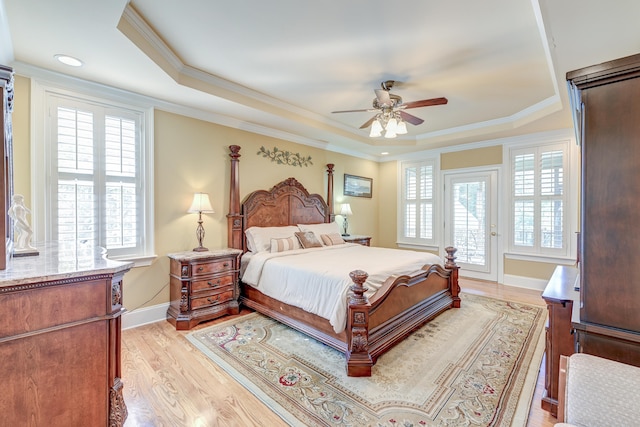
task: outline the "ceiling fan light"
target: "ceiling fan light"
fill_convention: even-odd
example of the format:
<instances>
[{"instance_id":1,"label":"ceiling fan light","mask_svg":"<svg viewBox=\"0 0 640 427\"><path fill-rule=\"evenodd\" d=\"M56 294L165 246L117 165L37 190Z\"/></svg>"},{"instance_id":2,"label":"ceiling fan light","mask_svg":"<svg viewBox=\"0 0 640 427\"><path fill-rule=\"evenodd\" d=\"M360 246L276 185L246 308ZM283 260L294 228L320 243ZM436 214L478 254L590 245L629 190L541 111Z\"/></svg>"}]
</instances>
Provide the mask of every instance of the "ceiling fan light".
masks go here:
<instances>
[{"instance_id":1,"label":"ceiling fan light","mask_svg":"<svg viewBox=\"0 0 640 427\"><path fill-rule=\"evenodd\" d=\"M377 119L375 120L374 120L371 126L370 135L368 136L373 137L379 137L382 135L382 131L383 129L381 124L379 120Z\"/></svg>"},{"instance_id":2,"label":"ceiling fan light","mask_svg":"<svg viewBox=\"0 0 640 427\"><path fill-rule=\"evenodd\" d=\"M408 133L406 125L407 124L403 121L399 121L397 125L396 132L396 134L401 135L406 134Z\"/></svg>"},{"instance_id":3,"label":"ceiling fan light","mask_svg":"<svg viewBox=\"0 0 640 427\"><path fill-rule=\"evenodd\" d=\"M387 123L386 128L387 131L391 131L392 133L396 133L397 128L398 124L397 120L394 118L390 118Z\"/></svg>"},{"instance_id":4,"label":"ceiling fan light","mask_svg":"<svg viewBox=\"0 0 640 427\"><path fill-rule=\"evenodd\" d=\"M397 135L395 129L389 129L389 127L388 126L385 132L385 138L395 138Z\"/></svg>"}]
</instances>

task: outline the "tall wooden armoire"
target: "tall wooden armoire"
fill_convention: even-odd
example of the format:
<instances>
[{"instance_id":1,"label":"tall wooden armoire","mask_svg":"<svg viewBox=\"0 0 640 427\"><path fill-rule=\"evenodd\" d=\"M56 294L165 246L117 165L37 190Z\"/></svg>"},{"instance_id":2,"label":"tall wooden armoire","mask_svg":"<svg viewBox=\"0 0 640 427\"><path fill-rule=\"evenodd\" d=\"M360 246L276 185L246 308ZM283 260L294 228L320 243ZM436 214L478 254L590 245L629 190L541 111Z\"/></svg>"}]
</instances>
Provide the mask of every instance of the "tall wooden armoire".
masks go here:
<instances>
[{"instance_id":1,"label":"tall wooden armoire","mask_svg":"<svg viewBox=\"0 0 640 427\"><path fill-rule=\"evenodd\" d=\"M575 120L582 156L580 275L580 299L579 320L574 321L577 351L592 354L626 363L640 366L640 241L640 54L573 71L567 74L575 113Z\"/></svg>"}]
</instances>

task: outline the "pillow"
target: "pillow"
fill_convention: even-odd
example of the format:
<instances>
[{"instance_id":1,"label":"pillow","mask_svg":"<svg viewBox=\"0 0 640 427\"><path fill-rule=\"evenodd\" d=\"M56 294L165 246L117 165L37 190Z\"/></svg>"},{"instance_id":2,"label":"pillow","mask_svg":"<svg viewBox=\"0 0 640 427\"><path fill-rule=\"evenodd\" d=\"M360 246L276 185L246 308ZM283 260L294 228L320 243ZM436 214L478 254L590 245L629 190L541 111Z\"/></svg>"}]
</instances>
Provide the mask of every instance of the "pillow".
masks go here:
<instances>
[{"instance_id":1,"label":"pillow","mask_svg":"<svg viewBox=\"0 0 640 427\"><path fill-rule=\"evenodd\" d=\"M342 237L339 233L332 233L330 234L322 234L321 237L322 241L324 245L329 246L341 244L344 244L345 242Z\"/></svg>"},{"instance_id":2,"label":"pillow","mask_svg":"<svg viewBox=\"0 0 640 427\"><path fill-rule=\"evenodd\" d=\"M336 222L332 222L330 223L306 224L298 224L300 231L311 231L315 233L317 240L322 241L321 234L340 234L340 228Z\"/></svg>"},{"instance_id":3,"label":"pillow","mask_svg":"<svg viewBox=\"0 0 640 427\"><path fill-rule=\"evenodd\" d=\"M322 243L316 238L315 234L311 231L300 231L295 233L296 236L301 244L302 248L306 249L316 247L322 247Z\"/></svg>"},{"instance_id":4,"label":"pillow","mask_svg":"<svg viewBox=\"0 0 640 427\"><path fill-rule=\"evenodd\" d=\"M251 227L245 230L245 234L247 238L248 249L253 252L270 251L272 238L281 238L294 237L295 232L299 231L298 227L294 226L283 226L281 227Z\"/></svg>"},{"instance_id":5,"label":"pillow","mask_svg":"<svg viewBox=\"0 0 640 427\"><path fill-rule=\"evenodd\" d=\"M282 238L277 239L273 238L271 240L270 253L281 252L301 248L297 237L293 236L294 237Z\"/></svg>"}]
</instances>

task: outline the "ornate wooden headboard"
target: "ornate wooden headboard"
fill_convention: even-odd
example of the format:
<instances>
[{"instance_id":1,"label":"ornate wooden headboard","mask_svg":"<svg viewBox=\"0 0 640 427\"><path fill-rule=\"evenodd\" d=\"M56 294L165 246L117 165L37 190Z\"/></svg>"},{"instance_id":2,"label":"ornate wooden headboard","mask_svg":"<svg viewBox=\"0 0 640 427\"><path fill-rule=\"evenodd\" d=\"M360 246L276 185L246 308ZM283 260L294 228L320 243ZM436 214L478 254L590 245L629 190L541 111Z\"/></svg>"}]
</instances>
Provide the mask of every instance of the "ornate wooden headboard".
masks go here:
<instances>
[{"instance_id":1,"label":"ornate wooden headboard","mask_svg":"<svg viewBox=\"0 0 640 427\"><path fill-rule=\"evenodd\" d=\"M246 238L243 231L252 226L266 227L318 223L327 223L333 221L333 164L327 165L328 176L328 205L320 194L310 194L301 183L294 178L289 178L277 184L269 190L257 190L247 196L240 207L239 196L239 177L238 170L239 146L231 146L231 177L230 210L228 216L228 246L247 251Z\"/></svg>"}]
</instances>

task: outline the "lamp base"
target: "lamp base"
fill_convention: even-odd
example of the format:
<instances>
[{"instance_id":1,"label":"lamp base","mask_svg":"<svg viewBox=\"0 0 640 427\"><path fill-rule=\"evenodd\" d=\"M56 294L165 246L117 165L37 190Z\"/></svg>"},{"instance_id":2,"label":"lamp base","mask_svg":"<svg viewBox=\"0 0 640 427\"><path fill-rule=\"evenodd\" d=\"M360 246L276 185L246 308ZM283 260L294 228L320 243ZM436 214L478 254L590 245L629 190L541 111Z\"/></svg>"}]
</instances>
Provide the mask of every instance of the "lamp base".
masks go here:
<instances>
[{"instance_id":1,"label":"lamp base","mask_svg":"<svg viewBox=\"0 0 640 427\"><path fill-rule=\"evenodd\" d=\"M342 236L346 237L350 236L350 234L344 233L343 232Z\"/></svg>"},{"instance_id":2,"label":"lamp base","mask_svg":"<svg viewBox=\"0 0 640 427\"><path fill-rule=\"evenodd\" d=\"M193 251L198 252L202 252L209 251L209 249L205 247L201 246L194 248Z\"/></svg>"}]
</instances>

